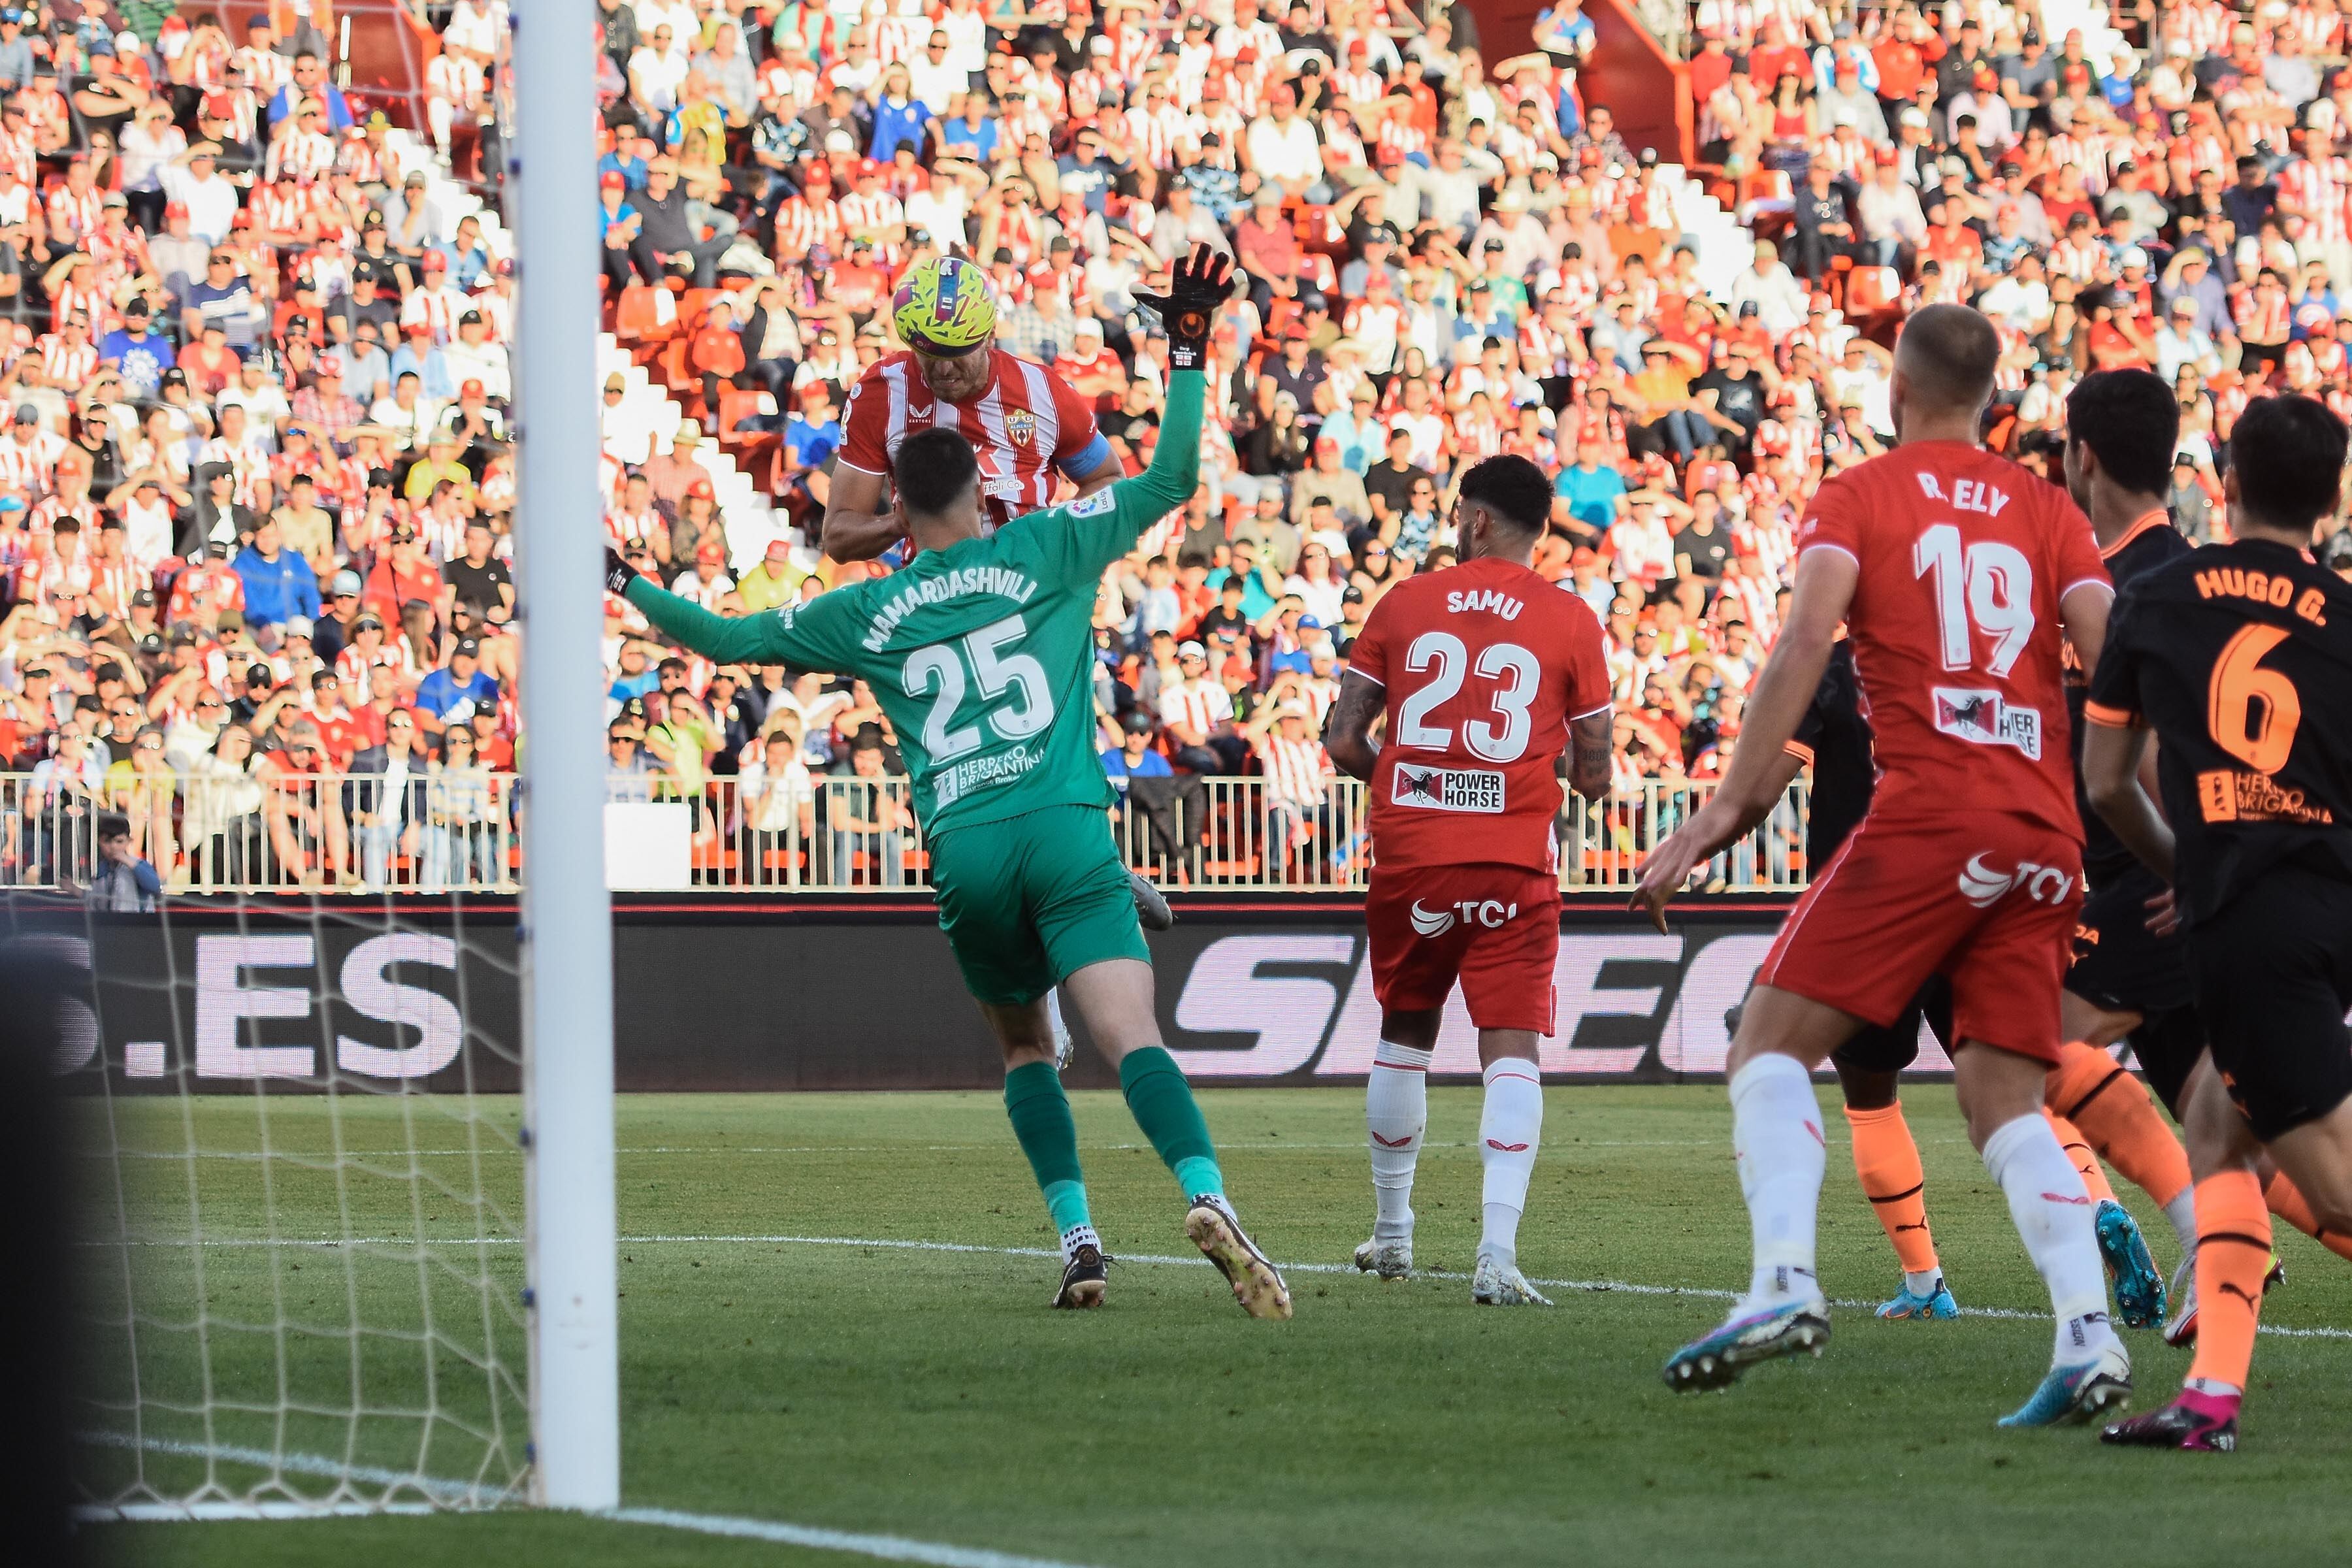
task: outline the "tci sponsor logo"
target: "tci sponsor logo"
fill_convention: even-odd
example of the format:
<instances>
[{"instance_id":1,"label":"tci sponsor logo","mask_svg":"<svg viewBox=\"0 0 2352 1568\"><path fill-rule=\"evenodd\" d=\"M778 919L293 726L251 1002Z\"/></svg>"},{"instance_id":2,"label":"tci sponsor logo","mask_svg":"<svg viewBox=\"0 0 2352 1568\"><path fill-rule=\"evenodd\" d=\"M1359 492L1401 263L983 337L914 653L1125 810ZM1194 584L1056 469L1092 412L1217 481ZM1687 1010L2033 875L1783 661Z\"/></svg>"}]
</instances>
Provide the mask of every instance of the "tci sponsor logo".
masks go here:
<instances>
[{"instance_id":1,"label":"tci sponsor logo","mask_svg":"<svg viewBox=\"0 0 2352 1568\"><path fill-rule=\"evenodd\" d=\"M1632 1073L1654 1051L1664 1071L1720 1072L1727 1045L1723 1014L1742 998L1772 939L1762 933L1673 934L1627 931L1604 934L1563 933L1553 973L1558 1032L1538 1043L1544 1070L1561 1075ZM1352 931L1238 933L1214 941L1193 962L1177 996L1173 1022L1185 1034L1249 1037L1255 1044L1228 1048L1178 1048L1173 1052L1188 1075L1207 1078L1265 1078L1312 1070L1317 1076L1368 1074L1379 1037L1380 1013L1361 937ZM1473 1076L1479 1072L1474 1027L1457 991L1447 1005L1432 1071ZM1587 1019L1636 1019L1642 1023L1602 1027L1611 1044L1576 1044ZM1928 1070L1944 1064L1940 1051L1918 1064Z\"/></svg>"},{"instance_id":2,"label":"tci sponsor logo","mask_svg":"<svg viewBox=\"0 0 2352 1568\"><path fill-rule=\"evenodd\" d=\"M363 1019L413 1032L404 1046L370 1043L336 1031L332 1037L332 1070L368 1078L422 1079L454 1064L462 1049L465 1024L455 1001L440 992L392 978L395 966L443 969L454 984L458 949L448 938L411 931L377 935L356 943L333 969L333 988L311 935L205 934L195 939L192 1047L194 1070L199 1079L315 1078L320 1074L320 1047L309 1044L253 1045L245 1020L312 1018L331 994L334 1016L349 1023ZM97 1018L85 1002L68 998L56 1068L60 1074L79 1071L91 1064L100 1042ZM122 1046L124 1071L131 1078L163 1078L169 1065L165 1041L132 1039ZM90 947L87 939L63 935L27 937L72 968L90 968Z\"/></svg>"}]
</instances>

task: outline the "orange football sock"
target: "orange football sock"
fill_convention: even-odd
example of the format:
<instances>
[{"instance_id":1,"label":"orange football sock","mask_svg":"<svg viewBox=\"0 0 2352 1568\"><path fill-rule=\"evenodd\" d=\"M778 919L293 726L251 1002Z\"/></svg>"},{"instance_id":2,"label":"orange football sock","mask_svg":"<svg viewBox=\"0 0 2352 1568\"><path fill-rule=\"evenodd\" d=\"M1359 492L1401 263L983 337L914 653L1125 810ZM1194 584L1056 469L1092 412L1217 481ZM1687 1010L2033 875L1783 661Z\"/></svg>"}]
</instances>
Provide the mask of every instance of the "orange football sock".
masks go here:
<instances>
[{"instance_id":1,"label":"orange football sock","mask_svg":"<svg viewBox=\"0 0 2352 1568\"><path fill-rule=\"evenodd\" d=\"M2106 1050L2080 1041L2063 1046L2059 1064L2047 1077L2046 1100L2050 1109L2079 1128L2094 1151L2164 1207L2190 1186L2190 1172L2182 1143L2167 1123L2143 1084L2116 1062Z\"/></svg>"},{"instance_id":2,"label":"orange football sock","mask_svg":"<svg viewBox=\"0 0 2352 1568\"><path fill-rule=\"evenodd\" d=\"M2227 1171L2203 1179L2194 1188L2199 1243L2195 1264L2199 1313L2196 1351L2189 1376L2242 1389L2246 1386L2256 1332L2263 1281L2272 1257L2271 1226L2260 1184L2251 1171Z\"/></svg>"},{"instance_id":3,"label":"orange football sock","mask_svg":"<svg viewBox=\"0 0 2352 1568\"><path fill-rule=\"evenodd\" d=\"M2070 1161L2074 1163L2083 1179L2088 1194L2094 1205L2115 1200L2115 1195L2102 1168L2097 1155L2080 1130L2065 1118L2052 1111L2045 1106L2043 1113Z\"/></svg>"},{"instance_id":4,"label":"orange football sock","mask_svg":"<svg viewBox=\"0 0 2352 1568\"><path fill-rule=\"evenodd\" d=\"M1939 1268L1924 1203L1924 1173L1920 1155L1898 1102L1873 1110L1844 1110L1852 1132L1853 1160L1857 1176L1906 1273L1934 1274Z\"/></svg>"},{"instance_id":5,"label":"orange football sock","mask_svg":"<svg viewBox=\"0 0 2352 1568\"><path fill-rule=\"evenodd\" d=\"M2294 1184L2282 1172L2273 1174L2263 1193L2269 1211L2340 1256L2352 1260L2352 1237L2320 1226L2308 1205Z\"/></svg>"}]
</instances>

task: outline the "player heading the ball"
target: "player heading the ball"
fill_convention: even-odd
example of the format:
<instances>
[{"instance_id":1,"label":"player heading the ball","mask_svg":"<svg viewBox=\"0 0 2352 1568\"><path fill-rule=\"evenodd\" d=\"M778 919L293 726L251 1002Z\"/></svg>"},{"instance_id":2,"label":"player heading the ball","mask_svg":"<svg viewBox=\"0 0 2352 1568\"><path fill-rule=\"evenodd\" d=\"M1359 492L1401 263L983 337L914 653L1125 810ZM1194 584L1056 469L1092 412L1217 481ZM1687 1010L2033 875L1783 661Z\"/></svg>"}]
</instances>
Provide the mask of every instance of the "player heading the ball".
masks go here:
<instances>
[{"instance_id":1,"label":"player heading the ball","mask_svg":"<svg viewBox=\"0 0 2352 1568\"><path fill-rule=\"evenodd\" d=\"M669 637L720 663L785 664L865 678L898 734L931 864L941 929L1004 1057L1006 1110L1061 1237L1064 1264L1054 1306L1097 1306L1107 1289L1107 1259L1093 1226L1069 1105L1056 1072L1045 997L1058 984L1077 1005L1097 1047L1116 1068L1131 1114L1181 1184L1188 1236L1223 1272L1252 1317L1288 1318L1292 1303L1281 1276L1244 1233L1230 1203L1205 1121L1158 1030L1150 954L1105 815L1115 798L1094 748L1093 616L1101 573L1196 489L1209 318L1230 288L1231 264L1203 245L1178 266L1162 308L1171 338L1171 375L1162 433L1150 469L1100 492L987 531L973 447L954 430L932 429L908 439L898 455L894 517L919 551L902 571L757 616L725 618L662 591L608 553L609 582Z\"/></svg>"}]
</instances>

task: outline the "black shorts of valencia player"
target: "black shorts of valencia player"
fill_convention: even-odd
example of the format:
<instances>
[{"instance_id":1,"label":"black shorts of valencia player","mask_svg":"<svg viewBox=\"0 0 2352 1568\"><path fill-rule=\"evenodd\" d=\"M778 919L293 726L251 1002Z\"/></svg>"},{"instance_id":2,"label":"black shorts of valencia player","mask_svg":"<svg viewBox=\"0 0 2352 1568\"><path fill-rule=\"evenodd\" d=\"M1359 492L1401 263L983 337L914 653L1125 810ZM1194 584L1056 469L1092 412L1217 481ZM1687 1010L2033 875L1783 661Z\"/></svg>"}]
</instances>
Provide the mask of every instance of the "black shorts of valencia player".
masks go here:
<instances>
[{"instance_id":1,"label":"black shorts of valencia player","mask_svg":"<svg viewBox=\"0 0 2352 1568\"><path fill-rule=\"evenodd\" d=\"M2111 1440L2220 1449L2234 1446L2236 1408L2254 1341L2250 1327L2229 1337L2243 1348L2231 1369L2208 1364L2216 1310L2257 1313L2270 1230L2254 1168L2264 1152L2300 1190L2322 1227L2352 1229L2352 588L2308 558L2315 523L2335 512L2347 440L2344 424L2315 400L2290 395L2255 400L2240 418L2225 486L2235 543L2208 547L2142 576L2118 600L2088 696L2083 774L2094 805L2141 860L2173 887L2209 1052L2189 1077L2183 1109L2199 1215L2200 1352L2190 1387L2174 1405L2109 1430ZM2159 816L2138 781L2139 763L2153 731L2164 813ZM2243 1218L2217 1235L2213 1220L2224 1211Z\"/></svg>"}]
</instances>

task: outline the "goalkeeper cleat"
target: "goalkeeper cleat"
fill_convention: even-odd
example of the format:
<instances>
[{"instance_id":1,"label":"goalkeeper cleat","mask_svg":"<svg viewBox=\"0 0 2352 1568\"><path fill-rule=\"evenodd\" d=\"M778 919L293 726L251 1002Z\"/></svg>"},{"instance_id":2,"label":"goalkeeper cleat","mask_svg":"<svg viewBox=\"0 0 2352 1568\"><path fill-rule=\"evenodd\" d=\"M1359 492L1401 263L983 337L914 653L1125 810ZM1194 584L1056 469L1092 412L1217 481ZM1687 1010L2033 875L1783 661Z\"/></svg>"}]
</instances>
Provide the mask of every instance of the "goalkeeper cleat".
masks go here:
<instances>
[{"instance_id":1,"label":"goalkeeper cleat","mask_svg":"<svg viewBox=\"0 0 2352 1568\"><path fill-rule=\"evenodd\" d=\"M1875 1316L1881 1319L1902 1321L1923 1320L1937 1321L1955 1319L1960 1314L1956 1300L1942 1278L1938 1275L1932 1291L1923 1295L1913 1292L1906 1283L1898 1289L1898 1294L1877 1309Z\"/></svg>"},{"instance_id":2,"label":"goalkeeper cleat","mask_svg":"<svg viewBox=\"0 0 2352 1568\"><path fill-rule=\"evenodd\" d=\"M1409 1279L1412 1271L1412 1253L1411 1240L1384 1242L1375 1238L1360 1244L1353 1255L1354 1267L1362 1271L1376 1274L1383 1280Z\"/></svg>"},{"instance_id":3,"label":"goalkeeper cleat","mask_svg":"<svg viewBox=\"0 0 2352 1568\"><path fill-rule=\"evenodd\" d=\"M1997 1422L2004 1429L2084 1424L2111 1410L2119 1410L2127 1403L2131 1388L2128 1357L2119 1344L2112 1343L2084 1362L2052 1368L2025 1405Z\"/></svg>"},{"instance_id":4,"label":"goalkeeper cleat","mask_svg":"<svg viewBox=\"0 0 2352 1568\"><path fill-rule=\"evenodd\" d=\"M2284 1263L2273 1250L2263 1283L2264 1297L2273 1289L2283 1287L2286 1282L2286 1272Z\"/></svg>"},{"instance_id":5,"label":"goalkeeper cleat","mask_svg":"<svg viewBox=\"0 0 2352 1568\"><path fill-rule=\"evenodd\" d=\"M2098 1204L2095 1217L2095 1237L2112 1281L2119 1319L2128 1328L2146 1328L2158 1325L2165 1318L2166 1287L2136 1222L2121 1204L2110 1198Z\"/></svg>"},{"instance_id":6,"label":"goalkeeper cleat","mask_svg":"<svg viewBox=\"0 0 2352 1568\"><path fill-rule=\"evenodd\" d=\"M1176 916L1160 890L1141 873L1129 870L1130 889L1139 921L1145 931L1164 932L1176 923Z\"/></svg>"},{"instance_id":7,"label":"goalkeeper cleat","mask_svg":"<svg viewBox=\"0 0 2352 1568\"><path fill-rule=\"evenodd\" d=\"M1747 1366L1769 1360L1807 1352L1818 1356L1831 1335L1826 1302L1818 1295L1754 1310L1735 1310L1733 1316L1717 1330L1676 1352L1663 1369L1664 1379L1676 1393L1727 1388Z\"/></svg>"},{"instance_id":8,"label":"goalkeeper cleat","mask_svg":"<svg viewBox=\"0 0 2352 1568\"><path fill-rule=\"evenodd\" d=\"M2172 1403L2159 1409L2105 1426L2101 1435L2102 1441L2115 1445L2152 1447L2199 1452L2232 1452L2236 1447L2238 1399L2216 1397L2185 1391Z\"/></svg>"},{"instance_id":9,"label":"goalkeeper cleat","mask_svg":"<svg viewBox=\"0 0 2352 1568\"><path fill-rule=\"evenodd\" d=\"M1051 1305L1056 1309L1081 1310L1100 1306L1106 1295L1108 1258L1094 1244L1083 1244L1076 1247L1065 1262L1059 1287Z\"/></svg>"},{"instance_id":10,"label":"goalkeeper cleat","mask_svg":"<svg viewBox=\"0 0 2352 1568\"><path fill-rule=\"evenodd\" d=\"M1218 1194L1201 1194L1192 1199L1185 1219L1186 1233L1203 1254L1226 1277L1242 1309L1253 1318L1288 1320L1293 1311L1290 1295L1278 1271L1246 1235L1228 1202Z\"/></svg>"},{"instance_id":11,"label":"goalkeeper cleat","mask_svg":"<svg viewBox=\"0 0 2352 1568\"><path fill-rule=\"evenodd\" d=\"M1491 1253L1481 1251L1477 1257L1472 1282L1473 1303L1484 1305L1550 1307L1554 1303L1535 1289L1517 1267L1504 1264Z\"/></svg>"}]
</instances>

